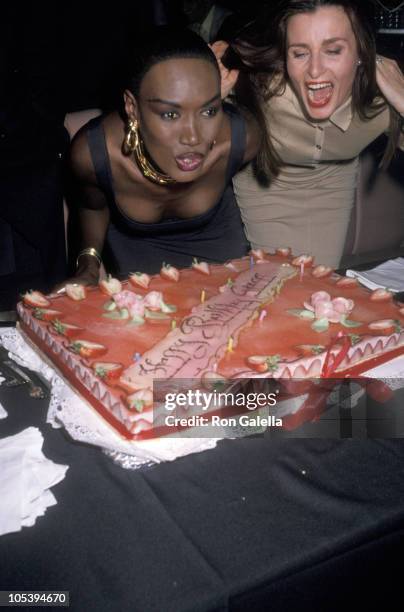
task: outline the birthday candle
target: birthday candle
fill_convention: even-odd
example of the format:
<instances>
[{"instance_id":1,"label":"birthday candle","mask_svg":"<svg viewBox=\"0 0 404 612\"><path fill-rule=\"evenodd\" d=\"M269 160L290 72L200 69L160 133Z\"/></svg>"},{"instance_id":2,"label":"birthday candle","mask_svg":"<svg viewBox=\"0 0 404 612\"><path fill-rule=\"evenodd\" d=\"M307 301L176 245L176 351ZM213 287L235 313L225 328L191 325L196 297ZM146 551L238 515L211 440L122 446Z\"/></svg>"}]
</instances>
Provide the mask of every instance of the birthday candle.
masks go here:
<instances>
[{"instance_id":1,"label":"birthday candle","mask_svg":"<svg viewBox=\"0 0 404 612\"><path fill-rule=\"evenodd\" d=\"M212 367L213 372L217 372L218 365L217 362L215 362Z\"/></svg>"},{"instance_id":2,"label":"birthday candle","mask_svg":"<svg viewBox=\"0 0 404 612\"><path fill-rule=\"evenodd\" d=\"M200 298L200 302L203 304L205 300L206 296L206 293L204 289L201 290Z\"/></svg>"},{"instance_id":3,"label":"birthday candle","mask_svg":"<svg viewBox=\"0 0 404 612\"><path fill-rule=\"evenodd\" d=\"M260 314L259 318L259 322L262 322L267 315L267 311L264 309L263 309Z\"/></svg>"},{"instance_id":4,"label":"birthday candle","mask_svg":"<svg viewBox=\"0 0 404 612\"><path fill-rule=\"evenodd\" d=\"M254 265L254 257L252 256L250 256L250 269L252 269Z\"/></svg>"},{"instance_id":5,"label":"birthday candle","mask_svg":"<svg viewBox=\"0 0 404 612\"><path fill-rule=\"evenodd\" d=\"M304 262L301 262L300 267L300 281L304 280L303 279L304 271Z\"/></svg>"},{"instance_id":6,"label":"birthday candle","mask_svg":"<svg viewBox=\"0 0 404 612\"><path fill-rule=\"evenodd\" d=\"M228 341L227 350L229 352L233 352L233 338L234 337L230 336Z\"/></svg>"},{"instance_id":7,"label":"birthday candle","mask_svg":"<svg viewBox=\"0 0 404 612\"><path fill-rule=\"evenodd\" d=\"M176 328L177 322L176 324L176 319L172 319L171 324L171 330L173 330Z\"/></svg>"},{"instance_id":8,"label":"birthday candle","mask_svg":"<svg viewBox=\"0 0 404 612\"><path fill-rule=\"evenodd\" d=\"M141 359L141 354L138 352L137 351L134 355L134 359L135 363L138 363Z\"/></svg>"}]
</instances>

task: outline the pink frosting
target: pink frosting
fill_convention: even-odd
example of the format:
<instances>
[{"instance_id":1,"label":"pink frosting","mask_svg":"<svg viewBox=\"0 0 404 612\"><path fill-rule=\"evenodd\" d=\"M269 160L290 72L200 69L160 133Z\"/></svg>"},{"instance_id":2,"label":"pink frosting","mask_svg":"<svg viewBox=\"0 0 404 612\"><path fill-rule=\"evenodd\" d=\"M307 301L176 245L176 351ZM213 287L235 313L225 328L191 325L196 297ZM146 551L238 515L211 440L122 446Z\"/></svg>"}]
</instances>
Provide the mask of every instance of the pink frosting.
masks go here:
<instances>
[{"instance_id":1,"label":"pink frosting","mask_svg":"<svg viewBox=\"0 0 404 612\"><path fill-rule=\"evenodd\" d=\"M142 296L139 295L132 291L128 290L124 290L116 294L112 297L119 309L123 309L125 308L129 310L133 305L142 300Z\"/></svg>"}]
</instances>

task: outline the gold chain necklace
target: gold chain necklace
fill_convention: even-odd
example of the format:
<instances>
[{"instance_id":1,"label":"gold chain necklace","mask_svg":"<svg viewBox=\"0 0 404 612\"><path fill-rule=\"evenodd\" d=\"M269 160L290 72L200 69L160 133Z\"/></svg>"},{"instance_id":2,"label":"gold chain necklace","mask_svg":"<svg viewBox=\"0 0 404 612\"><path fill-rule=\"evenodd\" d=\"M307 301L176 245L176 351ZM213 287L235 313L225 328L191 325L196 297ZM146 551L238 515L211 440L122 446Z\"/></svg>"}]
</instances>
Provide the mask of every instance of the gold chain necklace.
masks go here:
<instances>
[{"instance_id":1,"label":"gold chain necklace","mask_svg":"<svg viewBox=\"0 0 404 612\"><path fill-rule=\"evenodd\" d=\"M136 120L129 120L123 147L123 150L125 154L133 153L137 164L144 177L153 182L162 186L176 183L176 180L169 176L156 170L148 160L144 152L143 143L138 130L138 124Z\"/></svg>"}]
</instances>

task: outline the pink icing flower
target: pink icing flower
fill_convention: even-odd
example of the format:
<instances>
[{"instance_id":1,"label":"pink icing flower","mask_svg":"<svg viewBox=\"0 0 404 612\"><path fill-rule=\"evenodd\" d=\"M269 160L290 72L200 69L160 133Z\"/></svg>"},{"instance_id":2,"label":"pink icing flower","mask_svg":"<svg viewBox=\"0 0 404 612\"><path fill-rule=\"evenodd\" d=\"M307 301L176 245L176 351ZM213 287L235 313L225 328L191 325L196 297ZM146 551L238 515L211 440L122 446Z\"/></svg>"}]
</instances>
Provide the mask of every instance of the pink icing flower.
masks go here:
<instances>
[{"instance_id":1,"label":"pink icing flower","mask_svg":"<svg viewBox=\"0 0 404 612\"><path fill-rule=\"evenodd\" d=\"M326 318L330 322L334 323L339 322L340 318L340 314L335 311L332 301L318 301L314 307L315 318L318 319Z\"/></svg>"},{"instance_id":2,"label":"pink icing flower","mask_svg":"<svg viewBox=\"0 0 404 612\"><path fill-rule=\"evenodd\" d=\"M145 306L143 301L144 300L140 299L128 306L128 308L129 314L131 318L135 318L139 317L143 318L145 310Z\"/></svg>"},{"instance_id":3,"label":"pink icing flower","mask_svg":"<svg viewBox=\"0 0 404 612\"><path fill-rule=\"evenodd\" d=\"M321 302L327 302L331 301L331 297L327 292L323 291L319 291L314 293L313 293L310 299L310 302L304 302L304 304L305 308L313 312L315 311L315 307L316 303Z\"/></svg>"},{"instance_id":4,"label":"pink icing flower","mask_svg":"<svg viewBox=\"0 0 404 612\"><path fill-rule=\"evenodd\" d=\"M125 308L129 310L133 305L142 300L141 296L138 295L132 291L124 290L116 294L112 297L120 310Z\"/></svg>"},{"instance_id":5,"label":"pink icing flower","mask_svg":"<svg viewBox=\"0 0 404 612\"><path fill-rule=\"evenodd\" d=\"M144 305L151 310L160 310L162 306L163 302L163 300L162 293L158 291L152 291L148 293L147 293L145 297L144 298Z\"/></svg>"},{"instance_id":6,"label":"pink icing flower","mask_svg":"<svg viewBox=\"0 0 404 612\"><path fill-rule=\"evenodd\" d=\"M354 308L354 304L353 300L348 299L341 297L331 299L331 297L326 291L319 291L311 295L310 302L303 302L306 309L314 313L316 319L326 318L330 323L337 323L348 316Z\"/></svg>"},{"instance_id":7,"label":"pink icing flower","mask_svg":"<svg viewBox=\"0 0 404 612\"><path fill-rule=\"evenodd\" d=\"M332 300L333 305L335 311L346 315L350 314L354 307L354 301L350 299L348 299L341 297L337 297Z\"/></svg>"}]
</instances>

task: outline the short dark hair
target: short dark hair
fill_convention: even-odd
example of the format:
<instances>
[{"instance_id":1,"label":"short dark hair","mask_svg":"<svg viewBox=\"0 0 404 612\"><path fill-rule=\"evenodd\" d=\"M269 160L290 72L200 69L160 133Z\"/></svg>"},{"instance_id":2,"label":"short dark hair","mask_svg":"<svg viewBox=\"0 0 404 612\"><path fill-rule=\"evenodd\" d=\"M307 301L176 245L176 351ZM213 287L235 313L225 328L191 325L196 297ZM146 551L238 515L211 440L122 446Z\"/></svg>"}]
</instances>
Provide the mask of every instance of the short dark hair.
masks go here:
<instances>
[{"instance_id":1,"label":"short dark hair","mask_svg":"<svg viewBox=\"0 0 404 612\"><path fill-rule=\"evenodd\" d=\"M144 77L153 66L159 63L170 59L181 58L189 58L202 59L212 64L219 74L219 69L215 56L205 41L197 34L189 29L170 26L158 26L147 32L147 35L143 35L143 40L142 44L132 51L128 56L126 74L128 75L126 79L126 86L135 96L139 95L141 83Z\"/></svg>"}]
</instances>

